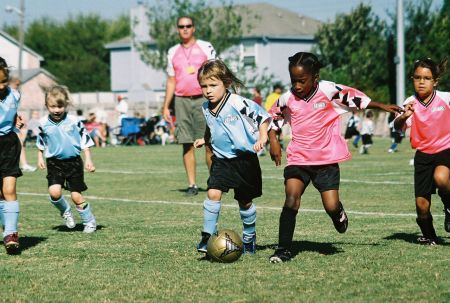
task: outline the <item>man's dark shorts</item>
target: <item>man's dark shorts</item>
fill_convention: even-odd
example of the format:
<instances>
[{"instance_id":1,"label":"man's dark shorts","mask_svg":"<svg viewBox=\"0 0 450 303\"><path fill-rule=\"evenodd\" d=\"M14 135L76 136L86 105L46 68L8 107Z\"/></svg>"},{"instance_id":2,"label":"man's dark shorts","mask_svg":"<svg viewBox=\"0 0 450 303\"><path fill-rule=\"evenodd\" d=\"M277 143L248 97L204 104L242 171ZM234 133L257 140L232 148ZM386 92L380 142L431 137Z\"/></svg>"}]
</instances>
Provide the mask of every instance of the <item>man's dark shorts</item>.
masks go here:
<instances>
[{"instance_id":1,"label":"man's dark shorts","mask_svg":"<svg viewBox=\"0 0 450 303\"><path fill-rule=\"evenodd\" d=\"M88 189L84 181L83 161L80 156L63 160L59 160L54 158L47 158L47 172L48 186L58 184L71 192L78 192L80 193Z\"/></svg>"},{"instance_id":2,"label":"man's dark shorts","mask_svg":"<svg viewBox=\"0 0 450 303\"><path fill-rule=\"evenodd\" d=\"M440 165L448 167L450 170L450 148L442 151L435 154L427 154L417 150L414 159L414 179L415 197L427 197L431 195L436 193L436 187L433 176L435 168Z\"/></svg>"},{"instance_id":3,"label":"man's dark shorts","mask_svg":"<svg viewBox=\"0 0 450 303\"><path fill-rule=\"evenodd\" d=\"M305 189L311 181L316 189L320 192L323 192L331 190L338 190L340 183L340 171L339 166L336 162L335 164L303 166L297 165L292 165L285 167L284 172L285 184L288 179L295 178L301 180L305 185Z\"/></svg>"},{"instance_id":4,"label":"man's dark shorts","mask_svg":"<svg viewBox=\"0 0 450 303\"><path fill-rule=\"evenodd\" d=\"M208 181L208 189L217 189L223 192L228 192L232 187L234 190L234 200L248 202L253 200L253 199L262 195L262 183L261 170L258 157L253 153L247 153L247 154L231 159L226 159L218 158L215 156L212 157L212 164Z\"/></svg>"},{"instance_id":5,"label":"man's dark shorts","mask_svg":"<svg viewBox=\"0 0 450 303\"><path fill-rule=\"evenodd\" d=\"M201 96L194 98L175 96L175 106L176 124L175 135L178 143L182 144L189 143L193 143L196 139L203 138L205 133L206 125L206 121L202 111L202 105L206 100Z\"/></svg>"},{"instance_id":6,"label":"man's dark shorts","mask_svg":"<svg viewBox=\"0 0 450 303\"><path fill-rule=\"evenodd\" d=\"M0 181L7 177L18 177L23 176L19 166L21 149L21 144L19 139L16 133L12 132L0 137Z\"/></svg>"}]
</instances>

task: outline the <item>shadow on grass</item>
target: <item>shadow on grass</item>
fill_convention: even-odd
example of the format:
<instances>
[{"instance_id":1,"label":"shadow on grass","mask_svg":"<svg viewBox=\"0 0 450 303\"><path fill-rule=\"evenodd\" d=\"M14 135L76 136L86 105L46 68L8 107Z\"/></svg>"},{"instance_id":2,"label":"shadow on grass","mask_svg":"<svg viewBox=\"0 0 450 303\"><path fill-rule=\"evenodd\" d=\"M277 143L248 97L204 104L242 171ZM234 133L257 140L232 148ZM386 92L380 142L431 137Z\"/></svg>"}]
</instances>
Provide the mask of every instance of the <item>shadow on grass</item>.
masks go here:
<instances>
[{"instance_id":1,"label":"shadow on grass","mask_svg":"<svg viewBox=\"0 0 450 303\"><path fill-rule=\"evenodd\" d=\"M175 191L184 193L188 193L187 192L188 189L186 188L181 189L172 190L170 191ZM198 192L207 192L207 189L200 187L198 187Z\"/></svg>"},{"instance_id":2,"label":"shadow on grass","mask_svg":"<svg viewBox=\"0 0 450 303\"><path fill-rule=\"evenodd\" d=\"M56 226L51 229L61 232L82 232L84 228L84 225L82 224L76 224L76 225L73 229L69 229L67 226L63 225ZM97 232L105 227L102 225L97 225Z\"/></svg>"},{"instance_id":3,"label":"shadow on grass","mask_svg":"<svg viewBox=\"0 0 450 303\"><path fill-rule=\"evenodd\" d=\"M300 253L305 252L315 252L324 255L333 255L344 251L334 246L335 243L325 243L305 241L293 241L291 251L293 258ZM270 244L268 245L257 245L257 251L269 249L274 250L277 248L277 244Z\"/></svg>"},{"instance_id":4,"label":"shadow on grass","mask_svg":"<svg viewBox=\"0 0 450 303\"><path fill-rule=\"evenodd\" d=\"M409 243L421 245L417 240L420 235L416 233L413 234L409 233L395 233L390 236L383 238L386 240L402 240ZM441 237L438 237L438 245L446 246L450 246L450 243L445 243Z\"/></svg>"},{"instance_id":5,"label":"shadow on grass","mask_svg":"<svg viewBox=\"0 0 450 303\"><path fill-rule=\"evenodd\" d=\"M19 238L20 244L20 251L24 251L35 246L44 241L48 239L45 237L37 237L25 236Z\"/></svg>"}]
</instances>

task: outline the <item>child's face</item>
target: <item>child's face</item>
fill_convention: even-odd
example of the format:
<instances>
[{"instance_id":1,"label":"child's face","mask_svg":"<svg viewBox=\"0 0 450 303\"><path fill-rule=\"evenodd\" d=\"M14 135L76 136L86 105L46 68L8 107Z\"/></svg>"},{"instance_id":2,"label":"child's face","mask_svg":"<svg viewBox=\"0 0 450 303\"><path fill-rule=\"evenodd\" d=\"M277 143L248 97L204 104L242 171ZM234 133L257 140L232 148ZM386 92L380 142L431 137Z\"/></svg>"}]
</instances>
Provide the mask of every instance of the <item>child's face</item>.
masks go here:
<instances>
[{"instance_id":1,"label":"child's face","mask_svg":"<svg viewBox=\"0 0 450 303\"><path fill-rule=\"evenodd\" d=\"M220 80L214 77L210 78L202 79L200 85L202 90L203 96L213 103L220 102L226 93L226 88L223 82L223 81Z\"/></svg>"},{"instance_id":2,"label":"child's face","mask_svg":"<svg viewBox=\"0 0 450 303\"><path fill-rule=\"evenodd\" d=\"M318 75L313 75L310 73L306 72L302 66L294 66L290 68L290 74L292 89L294 94L299 98L303 98L309 95L312 90L315 86L316 81L318 81Z\"/></svg>"},{"instance_id":3,"label":"child's face","mask_svg":"<svg viewBox=\"0 0 450 303\"><path fill-rule=\"evenodd\" d=\"M4 99L7 95L8 82L8 78L4 71L0 70L0 99Z\"/></svg>"},{"instance_id":4,"label":"child's face","mask_svg":"<svg viewBox=\"0 0 450 303\"><path fill-rule=\"evenodd\" d=\"M52 119L58 121L62 119L64 112L65 114L66 107L63 105L55 101L50 101L49 103L48 101L47 108L52 118Z\"/></svg>"},{"instance_id":5,"label":"child's face","mask_svg":"<svg viewBox=\"0 0 450 303\"><path fill-rule=\"evenodd\" d=\"M413 77L413 81L414 89L416 93L419 97L420 99L424 99L431 95L434 89L437 85L437 82L433 77L431 70L427 68L423 67L418 67L414 72Z\"/></svg>"}]
</instances>

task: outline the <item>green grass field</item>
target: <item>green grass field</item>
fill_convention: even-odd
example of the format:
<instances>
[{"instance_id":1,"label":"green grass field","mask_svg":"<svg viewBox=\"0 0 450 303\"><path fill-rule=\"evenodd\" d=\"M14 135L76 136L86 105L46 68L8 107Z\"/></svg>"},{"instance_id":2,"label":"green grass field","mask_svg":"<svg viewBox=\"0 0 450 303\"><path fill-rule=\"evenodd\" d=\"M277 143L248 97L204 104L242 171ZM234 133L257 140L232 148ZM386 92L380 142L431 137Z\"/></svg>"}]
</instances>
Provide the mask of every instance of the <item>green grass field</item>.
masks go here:
<instances>
[{"instance_id":1,"label":"green grass field","mask_svg":"<svg viewBox=\"0 0 450 303\"><path fill-rule=\"evenodd\" d=\"M22 254L17 256L9 256L0 251L0 302L344 302L450 302L450 235L443 230L442 202L435 195L432 210L436 230L442 244L433 248L416 244L419 229L415 222L415 210L413 196L413 168L407 164L414 154L406 140L397 154L387 154L389 140L376 138L369 155L359 155L353 148L354 159L341 164L341 198L349 216L349 229L343 236L335 231L331 221L323 210L318 192L310 185L303 198L294 237L294 259L285 264L269 264L268 259L277 243L279 216L284 199L283 168L276 168L268 156L261 157L263 176L263 196L255 201L258 209L258 251L256 255L246 255L233 264L213 263L203 259L195 250L202 226L202 205L206 192L202 191L195 197L185 197L182 191L187 185L179 146L112 147L92 150L97 172L86 176L89 189L85 195L92 204L99 228L95 234L83 234L77 213L78 224L75 231L67 231L53 206L48 202L45 171L26 173L18 182L18 191L21 204L20 227ZM242 231L237 205L231 192L225 196L218 227ZM198 154L198 183L205 189L207 173L202 150ZM30 163L35 163L37 149L31 148L27 150Z\"/></svg>"}]
</instances>

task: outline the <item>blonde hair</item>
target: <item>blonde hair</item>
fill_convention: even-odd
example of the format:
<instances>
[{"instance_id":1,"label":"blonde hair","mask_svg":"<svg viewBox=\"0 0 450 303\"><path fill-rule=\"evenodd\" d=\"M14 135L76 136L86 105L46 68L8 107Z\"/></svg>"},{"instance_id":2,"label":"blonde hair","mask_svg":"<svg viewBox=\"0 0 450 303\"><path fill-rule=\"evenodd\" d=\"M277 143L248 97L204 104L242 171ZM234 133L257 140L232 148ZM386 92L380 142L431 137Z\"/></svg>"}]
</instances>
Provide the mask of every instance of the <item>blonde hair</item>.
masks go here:
<instances>
[{"instance_id":1,"label":"blonde hair","mask_svg":"<svg viewBox=\"0 0 450 303\"><path fill-rule=\"evenodd\" d=\"M51 103L55 103L59 106L66 107L70 104L69 90L66 86L58 85L53 85L46 89L45 98L45 105L48 106L50 102Z\"/></svg>"},{"instance_id":2,"label":"blonde hair","mask_svg":"<svg viewBox=\"0 0 450 303\"><path fill-rule=\"evenodd\" d=\"M199 83L205 79L215 78L221 80L224 84L226 88L230 87L236 92L238 88L245 87L242 81L237 78L230 70L222 60L218 59L210 59L202 64L202 65L198 71L197 79Z\"/></svg>"}]
</instances>

